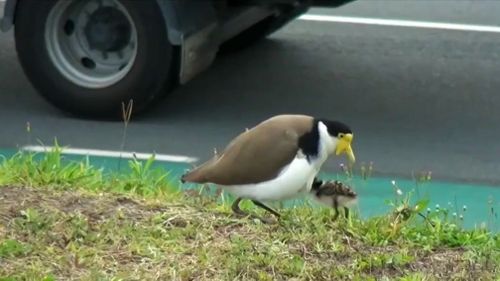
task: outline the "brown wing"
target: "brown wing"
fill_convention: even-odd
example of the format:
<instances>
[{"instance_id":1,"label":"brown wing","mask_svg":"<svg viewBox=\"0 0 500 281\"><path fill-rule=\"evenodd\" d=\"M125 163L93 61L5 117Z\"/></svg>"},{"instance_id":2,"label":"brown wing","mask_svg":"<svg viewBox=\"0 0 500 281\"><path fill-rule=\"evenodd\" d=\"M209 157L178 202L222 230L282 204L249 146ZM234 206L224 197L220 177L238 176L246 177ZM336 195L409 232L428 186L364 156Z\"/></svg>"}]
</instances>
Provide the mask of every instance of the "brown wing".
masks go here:
<instances>
[{"instance_id":1,"label":"brown wing","mask_svg":"<svg viewBox=\"0 0 500 281\"><path fill-rule=\"evenodd\" d=\"M188 182L207 183L212 183L224 185L249 184L268 180L273 178L278 175L282 168L292 161L298 150L298 140L300 136L310 130L312 126L312 117L301 115L280 115L269 119L261 123L255 127L239 135L231 142L220 156L215 156L210 160L183 176L183 180Z\"/></svg>"}]
</instances>

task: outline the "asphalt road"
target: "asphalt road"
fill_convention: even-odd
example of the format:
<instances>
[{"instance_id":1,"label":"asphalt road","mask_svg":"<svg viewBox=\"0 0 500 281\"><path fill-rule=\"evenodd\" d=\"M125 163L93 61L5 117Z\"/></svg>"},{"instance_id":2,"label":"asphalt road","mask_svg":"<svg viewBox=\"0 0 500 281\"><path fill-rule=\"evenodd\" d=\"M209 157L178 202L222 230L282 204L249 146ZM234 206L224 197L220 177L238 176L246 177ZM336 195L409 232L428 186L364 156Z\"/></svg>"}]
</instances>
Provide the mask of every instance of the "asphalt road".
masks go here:
<instances>
[{"instance_id":1,"label":"asphalt road","mask_svg":"<svg viewBox=\"0 0 500 281\"><path fill-rule=\"evenodd\" d=\"M354 147L359 163L373 161L378 174L408 177L412 171L431 170L435 179L493 184L500 185L500 109L500 75L500 33L489 33L302 21L298 19L260 44L239 53L219 58L211 69L178 90L151 112L133 121L129 128L126 150L195 156L204 159L210 156L214 147L221 149L233 137L243 130L270 116L281 113L305 113L342 120L351 125L356 134ZM39 97L26 79L17 61L11 32L0 36L0 148L9 148L26 144L25 122L31 122L33 136L50 145L55 137L65 146L119 150L123 126L119 123L79 120L63 115ZM387 1L361 0L339 9L314 9L310 13L475 24L500 25L500 3L495 1ZM323 169L333 172L338 170L339 159L331 159Z\"/></svg>"}]
</instances>

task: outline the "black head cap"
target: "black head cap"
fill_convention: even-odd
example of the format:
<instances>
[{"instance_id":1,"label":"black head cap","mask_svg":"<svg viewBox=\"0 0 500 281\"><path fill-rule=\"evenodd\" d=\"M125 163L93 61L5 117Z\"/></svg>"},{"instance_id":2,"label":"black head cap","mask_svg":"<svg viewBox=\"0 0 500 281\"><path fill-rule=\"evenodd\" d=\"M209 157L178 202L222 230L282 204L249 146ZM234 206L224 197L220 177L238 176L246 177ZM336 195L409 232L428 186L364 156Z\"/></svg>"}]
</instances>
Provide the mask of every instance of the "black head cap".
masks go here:
<instances>
[{"instance_id":1,"label":"black head cap","mask_svg":"<svg viewBox=\"0 0 500 281\"><path fill-rule=\"evenodd\" d=\"M317 122L321 121L321 122L325 124L328 130L328 133L332 136L338 136L339 133L348 134L352 134L352 129L351 131L350 127L343 123L338 121L332 121L327 119L321 118L314 120Z\"/></svg>"},{"instance_id":2,"label":"black head cap","mask_svg":"<svg viewBox=\"0 0 500 281\"><path fill-rule=\"evenodd\" d=\"M322 119L318 119L314 119L313 127L310 132L303 135L299 138L299 146L302 150L303 153L309 157L312 156L316 156L318 153L318 144L319 138L318 125L320 121L326 125L329 135L336 137L341 133L348 134L352 133L351 129L346 125L338 121L333 121L326 119L320 118Z\"/></svg>"}]
</instances>

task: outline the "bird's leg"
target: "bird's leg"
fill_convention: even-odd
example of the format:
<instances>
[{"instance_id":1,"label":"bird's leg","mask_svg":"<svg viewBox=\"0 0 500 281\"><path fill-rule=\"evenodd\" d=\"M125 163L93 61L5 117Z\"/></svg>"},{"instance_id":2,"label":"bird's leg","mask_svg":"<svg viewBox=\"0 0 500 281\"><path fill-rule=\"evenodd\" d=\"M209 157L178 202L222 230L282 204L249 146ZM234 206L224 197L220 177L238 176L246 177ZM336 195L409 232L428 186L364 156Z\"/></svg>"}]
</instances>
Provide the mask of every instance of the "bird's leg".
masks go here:
<instances>
[{"instance_id":1,"label":"bird's leg","mask_svg":"<svg viewBox=\"0 0 500 281\"><path fill-rule=\"evenodd\" d=\"M334 221L338 218L339 212L337 208L334 208L335 214L334 212L333 221Z\"/></svg>"},{"instance_id":2,"label":"bird's leg","mask_svg":"<svg viewBox=\"0 0 500 281\"><path fill-rule=\"evenodd\" d=\"M232 207L231 207L234 213L239 216L249 216L249 217L258 219L264 223L271 223L271 221L267 219L251 214L247 213L240 209L239 204L241 202L242 198L239 197L233 202Z\"/></svg>"},{"instance_id":3,"label":"bird's leg","mask_svg":"<svg viewBox=\"0 0 500 281\"><path fill-rule=\"evenodd\" d=\"M333 221L335 221L338 217L339 213L338 208L338 203L337 198L335 195L333 198L333 207L335 211L334 218L333 216Z\"/></svg>"},{"instance_id":4,"label":"bird's leg","mask_svg":"<svg viewBox=\"0 0 500 281\"><path fill-rule=\"evenodd\" d=\"M247 213L240 209L239 204L241 202L242 198L238 197L233 203L231 207L233 212L237 214L238 215L243 216L248 215Z\"/></svg>"},{"instance_id":5,"label":"bird's leg","mask_svg":"<svg viewBox=\"0 0 500 281\"><path fill-rule=\"evenodd\" d=\"M258 206L266 210L274 215L279 218L281 215L276 211L262 203L258 201L254 200L252 200L253 203Z\"/></svg>"},{"instance_id":6,"label":"bird's leg","mask_svg":"<svg viewBox=\"0 0 500 281\"><path fill-rule=\"evenodd\" d=\"M349 215L349 209L346 207L344 207L345 218L348 219Z\"/></svg>"}]
</instances>

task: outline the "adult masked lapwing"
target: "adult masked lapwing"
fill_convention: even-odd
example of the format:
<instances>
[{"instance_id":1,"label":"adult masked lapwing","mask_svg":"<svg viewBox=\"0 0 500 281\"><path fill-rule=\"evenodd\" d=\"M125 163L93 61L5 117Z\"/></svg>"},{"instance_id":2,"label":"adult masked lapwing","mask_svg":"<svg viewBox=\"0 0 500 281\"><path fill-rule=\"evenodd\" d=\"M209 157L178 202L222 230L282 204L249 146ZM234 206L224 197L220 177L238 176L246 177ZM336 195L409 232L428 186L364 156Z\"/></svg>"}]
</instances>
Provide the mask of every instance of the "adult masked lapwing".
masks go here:
<instances>
[{"instance_id":1,"label":"adult masked lapwing","mask_svg":"<svg viewBox=\"0 0 500 281\"><path fill-rule=\"evenodd\" d=\"M345 123L303 115L277 115L266 120L254 127L246 130L231 141L223 151L204 163L183 175L180 181L193 183L217 185L237 198L232 205L232 210L238 215L247 215L240 209L239 204L242 199L250 199L253 203L279 217L279 213L262 203L262 201L276 201L290 199L309 193L314 179L323 164L331 154L337 155L346 154L351 163L355 161L354 154L351 145L353 138L353 132Z\"/></svg>"},{"instance_id":2,"label":"adult masked lapwing","mask_svg":"<svg viewBox=\"0 0 500 281\"><path fill-rule=\"evenodd\" d=\"M324 205L334 208L335 214L333 220L336 220L339 214L338 208L343 206L346 219L349 215L349 208L357 203L357 193L348 186L337 180L333 181L326 181L315 179L312 185L312 189L310 193L315 200Z\"/></svg>"}]
</instances>

